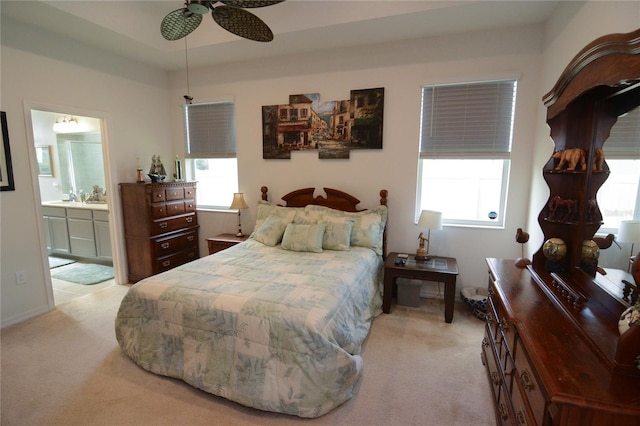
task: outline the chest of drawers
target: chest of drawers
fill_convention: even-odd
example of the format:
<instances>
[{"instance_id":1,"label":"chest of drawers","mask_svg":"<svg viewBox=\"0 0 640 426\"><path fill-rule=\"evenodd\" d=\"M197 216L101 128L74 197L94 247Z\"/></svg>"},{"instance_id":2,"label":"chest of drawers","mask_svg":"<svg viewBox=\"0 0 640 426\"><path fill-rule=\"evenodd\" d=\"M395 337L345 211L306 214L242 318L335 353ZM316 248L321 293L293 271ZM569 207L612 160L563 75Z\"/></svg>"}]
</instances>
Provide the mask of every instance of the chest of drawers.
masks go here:
<instances>
[{"instance_id":1,"label":"chest of drawers","mask_svg":"<svg viewBox=\"0 0 640 426\"><path fill-rule=\"evenodd\" d=\"M198 238L198 225L195 199L196 182L171 182L169 183L121 183L120 187L124 222L128 269L128 278L131 283L199 258Z\"/></svg>"},{"instance_id":2,"label":"chest of drawers","mask_svg":"<svg viewBox=\"0 0 640 426\"><path fill-rule=\"evenodd\" d=\"M605 334L618 331L609 330L615 325L604 311L600 311L596 300L590 301L582 316L570 316L566 309L554 302L538 282L532 270L516 268L512 259L488 259L489 271L489 294L484 338L482 342L481 358L487 373L495 403L497 425L640 425L640 399L636 396L640 385L640 376L616 373L602 352L587 335L596 333Z\"/></svg>"}]
</instances>

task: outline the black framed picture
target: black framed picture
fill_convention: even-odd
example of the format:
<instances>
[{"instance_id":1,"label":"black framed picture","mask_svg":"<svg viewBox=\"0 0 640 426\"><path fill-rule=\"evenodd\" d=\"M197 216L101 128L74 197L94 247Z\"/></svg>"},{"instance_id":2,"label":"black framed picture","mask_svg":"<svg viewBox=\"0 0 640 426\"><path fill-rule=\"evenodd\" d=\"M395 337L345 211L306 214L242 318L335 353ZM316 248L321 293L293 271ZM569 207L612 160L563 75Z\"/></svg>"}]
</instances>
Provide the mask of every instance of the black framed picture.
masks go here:
<instances>
[{"instance_id":1,"label":"black framed picture","mask_svg":"<svg viewBox=\"0 0 640 426\"><path fill-rule=\"evenodd\" d=\"M6 116L6 112L0 110L0 118L1 122L3 143L0 152L0 191L11 191L15 190L12 165L11 159L9 137Z\"/></svg>"}]
</instances>

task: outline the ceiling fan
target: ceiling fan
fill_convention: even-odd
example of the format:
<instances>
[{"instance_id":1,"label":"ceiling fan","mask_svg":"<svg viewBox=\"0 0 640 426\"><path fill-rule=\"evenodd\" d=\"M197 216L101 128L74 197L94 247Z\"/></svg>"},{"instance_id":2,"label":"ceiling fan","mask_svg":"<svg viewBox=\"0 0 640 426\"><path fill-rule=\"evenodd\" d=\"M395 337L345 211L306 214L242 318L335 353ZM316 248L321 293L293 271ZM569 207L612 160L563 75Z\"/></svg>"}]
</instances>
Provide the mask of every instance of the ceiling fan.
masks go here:
<instances>
[{"instance_id":1,"label":"ceiling fan","mask_svg":"<svg viewBox=\"0 0 640 426\"><path fill-rule=\"evenodd\" d=\"M283 2L285 0L221 0L217 1L197 0L186 0L184 8L175 10L164 17L161 24L161 35L168 40L177 40L186 36L196 29L202 21L204 14L211 10L212 16L215 22L227 31L244 38L255 41L268 42L273 40L273 32L259 17L244 9L249 8L256 8L268 6ZM218 5L215 3L223 3Z\"/></svg>"}]
</instances>

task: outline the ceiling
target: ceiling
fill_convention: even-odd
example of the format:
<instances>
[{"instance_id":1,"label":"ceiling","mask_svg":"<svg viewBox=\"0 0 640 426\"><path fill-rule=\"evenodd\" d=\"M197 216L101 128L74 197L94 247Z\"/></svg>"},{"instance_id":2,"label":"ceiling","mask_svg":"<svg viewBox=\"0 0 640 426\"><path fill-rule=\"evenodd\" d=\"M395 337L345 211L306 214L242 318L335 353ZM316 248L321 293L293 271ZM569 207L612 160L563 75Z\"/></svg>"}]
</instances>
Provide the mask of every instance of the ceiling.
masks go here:
<instances>
[{"instance_id":1,"label":"ceiling","mask_svg":"<svg viewBox=\"0 0 640 426\"><path fill-rule=\"evenodd\" d=\"M216 24L209 14L204 16L202 24L186 38L189 66L196 67L285 55L428 37L465 32L543 23L552 13L559 1L512 1L350 0L288 0L280 4L250 10L270 26L274 34L274 41L267 43L245 40L225 31ZM185 63L185 40L167 41L159 34L160 23L166 14L185 5L182 0L146 1L98 1L94 0L70 1L1 0L0 7L2 17L41 28L167 71L181 70Z\"/></svg>"}]
</instances>

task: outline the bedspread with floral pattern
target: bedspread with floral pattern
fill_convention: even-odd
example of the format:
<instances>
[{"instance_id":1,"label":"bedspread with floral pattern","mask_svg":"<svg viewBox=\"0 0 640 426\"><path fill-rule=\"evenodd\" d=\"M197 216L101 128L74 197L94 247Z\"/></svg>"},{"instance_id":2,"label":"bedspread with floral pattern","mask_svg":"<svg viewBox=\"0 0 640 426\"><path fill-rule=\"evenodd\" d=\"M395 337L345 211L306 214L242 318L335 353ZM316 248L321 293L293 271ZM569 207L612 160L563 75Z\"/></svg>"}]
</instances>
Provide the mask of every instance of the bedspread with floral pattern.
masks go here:
<instances>
[{"instance_id":1,"label":"bedspread with floral pattern","mask_svg":"<svg viewBox=\"0 0 640 426\"><path fill-rule=\"evenodd\" d=\"M316 417L324 414L349 399L362 371L361 347L368 334L372 320L381 310L382 259L370 249L352 246L349 251L294 252L249 240L228 249L146 279L132 286L122 302L115 322L116 336L123 351L138 365L157 374L178 378L202 390L258 409L307 417Z\"/></svg>"}]
</instances>

